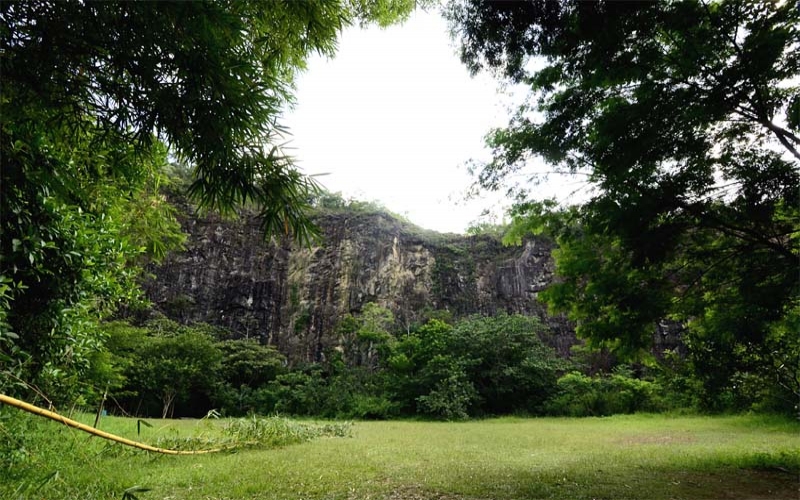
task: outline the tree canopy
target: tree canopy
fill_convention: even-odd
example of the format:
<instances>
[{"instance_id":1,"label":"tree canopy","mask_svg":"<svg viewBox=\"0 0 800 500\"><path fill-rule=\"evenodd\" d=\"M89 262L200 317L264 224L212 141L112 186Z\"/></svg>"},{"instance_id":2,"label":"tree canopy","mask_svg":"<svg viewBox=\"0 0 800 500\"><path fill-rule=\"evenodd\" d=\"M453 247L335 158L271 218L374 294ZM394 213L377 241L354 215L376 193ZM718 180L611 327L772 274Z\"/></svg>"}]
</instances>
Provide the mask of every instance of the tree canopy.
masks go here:
<instances>
[{"instance_id":1,"label":"tree canopy","mask_svg":"<svg viewBox=\"0 0 800 500\"><path fill-rule=\"evenodd\" d=\"M486 137L494 157L479 170L477 183L486 190L507 187L520 201L513 210L516 237L532 231L549 233L558 240L557 271L562 280L543 295L547 303L576 320L580 334L597 343L635 352L647 346L657 323L670 317L689 327L684 338L697 365L707 367L707 387L733 384L736 371L766 370L800 395L799 356L793 335L784 335L797 320L800 309L798 270L800 230L800 89L800 11L794 2L749 1L609 2L496 1L468 0L451 2L446 11L461 46L461 58L472 71L489 70L530 88L529 97L504 128L494 130ZM584 177L592 189L590 198L580 206L567 208L551 201L534 199L525 184L511 184L513 178L535 180L528 167L540 158L557 170Z\"/></svg>"},{"instance_id":2,"label":"tree canopy","mask_svg":"<svg viewBox=\"0 0 800 500\"><path fill-rule=\"evenodd\" d=\"M265 234L289 235L305 243L318 234L305 211L318 187L313 179L300 172L281 148L285 132L279 121L282 110L292 101L293 79L311 54L333 55L342 27L355 22L388 24L406 17L414 6L413 0L342 1L86 2L40 2L0 2L0 158L0 210L0 362L27 381L63 380L64 373L86 368L87 353L100 348L103 340L95 328L96 322L137 297L136 274L143 255L157 258L183 241L178 226L160 191L167 163L182 163L193 170L189 193L201 208L230 213L245 203L258 207Z\"/></svg>"},{"instance_id":3,"label":"tree canopy","mask_svg":"<svg viewBox=\"0 0 800 500\"><path fill-rule=\"evenodd\" d=\"M312 228L302 209L314 184L294 168L279 147L284 131L279 122L280 114L292 97L292 80L312 52L332 56L339 31L360 16L364 22L376 19L385 24L408 14L413 2L398 0L370 4L363 2L292 2L264 1L131 3L127 2L68 3L50 2L3 3L2 11L3 77L5 106L28 116L36 109L48 122L76 130L87 118L97 123L104 132L145 148L157 137L167 143L176 157L194 167L194 182L189 190L202 206L228 212L248 200L261 205L264 228L270 232L292 232L301 239L310 237ZM21 121L23 116L10 115L6 121Z\"/></svg>"}]
</instances>

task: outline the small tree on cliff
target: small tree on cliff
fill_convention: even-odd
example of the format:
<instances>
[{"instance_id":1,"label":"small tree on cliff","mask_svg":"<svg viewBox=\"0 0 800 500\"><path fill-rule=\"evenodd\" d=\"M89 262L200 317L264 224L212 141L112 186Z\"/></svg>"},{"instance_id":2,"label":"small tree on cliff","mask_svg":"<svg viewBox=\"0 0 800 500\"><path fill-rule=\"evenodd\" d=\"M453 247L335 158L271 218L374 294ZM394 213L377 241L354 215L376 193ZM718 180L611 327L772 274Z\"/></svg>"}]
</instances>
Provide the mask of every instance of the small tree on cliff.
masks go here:
<instances>
[{"instance_id":1,"label":"small tree on cliff","mask_svg":"<svg viewBox=\"0 0 800 500\"><path fill-rule=\"evenodd\" d=\"M394 324L394 317L392 312L386 308L371 302L364 305L361 313L355 316L347 315L342 319L337 327L337 332L343 345L347 361L355 366L377 366L377 354L384 353L394 338L390 332Z\"/></svg>"}]
</instances>

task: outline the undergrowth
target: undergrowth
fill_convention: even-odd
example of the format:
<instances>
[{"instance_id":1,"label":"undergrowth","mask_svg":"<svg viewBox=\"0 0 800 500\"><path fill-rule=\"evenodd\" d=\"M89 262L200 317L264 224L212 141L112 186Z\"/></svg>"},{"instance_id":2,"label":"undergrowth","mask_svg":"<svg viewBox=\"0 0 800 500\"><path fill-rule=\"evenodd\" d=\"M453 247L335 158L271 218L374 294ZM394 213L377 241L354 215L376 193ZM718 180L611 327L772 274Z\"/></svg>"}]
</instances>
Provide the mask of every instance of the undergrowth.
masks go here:
<instances>
[{"instance_id":1,"label":"undergrowth","mask_svg":"<svg viewBox=\"0 0 800 500\"><path fill-rule=\"evenodd\" d=\"M223 434L236 443L261 445L271 447L278 447L310 441L317 438L328 437L351 437L352 426L350 422L317 424L299 422L277 416L265 418L253 416L253 417L230 420L223 428Z\"/></svg>"}]
</instances>

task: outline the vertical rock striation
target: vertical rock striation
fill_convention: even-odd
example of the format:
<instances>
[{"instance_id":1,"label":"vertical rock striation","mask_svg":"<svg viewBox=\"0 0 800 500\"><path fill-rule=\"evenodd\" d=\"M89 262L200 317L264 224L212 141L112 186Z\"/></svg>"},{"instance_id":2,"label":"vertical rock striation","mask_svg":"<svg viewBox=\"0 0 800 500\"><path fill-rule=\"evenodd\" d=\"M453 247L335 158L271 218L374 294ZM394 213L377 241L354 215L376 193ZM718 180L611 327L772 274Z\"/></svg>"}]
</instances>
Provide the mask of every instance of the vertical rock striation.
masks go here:
<instances>
[{"instance_id":1,"label":"vertical rock striation","mask_svg":"<svg viewBox=\"0 0 800 500\"><path fill-rule=\"evenodd\" d=\"M382 213L338 212L319 215L316 220L325 237L320 245L305 249L284 241L264 242L256 219L246 215L232 222L213 216L184 218L183 225L189 236L186 250L151 268L152 278L145 283L145 292L158 310L179 321L201 321L225 327L241 337L255 337L276 347L293 361L315 361L337 343L334 328L345 314L359 312L364 304L372 301L393 311L399 329L406 329L423 320L426 312L439 309L447 310L457 317L478 313L489 315L504 312L539 316L551 325L554 334L545 340L565 356L575 340L573 329L561 318L549 318L535 297L553 279L552 242L534 237L520 247L506 247L490 236L467 237L426 231Z\"/></svg>"}]
</instances>

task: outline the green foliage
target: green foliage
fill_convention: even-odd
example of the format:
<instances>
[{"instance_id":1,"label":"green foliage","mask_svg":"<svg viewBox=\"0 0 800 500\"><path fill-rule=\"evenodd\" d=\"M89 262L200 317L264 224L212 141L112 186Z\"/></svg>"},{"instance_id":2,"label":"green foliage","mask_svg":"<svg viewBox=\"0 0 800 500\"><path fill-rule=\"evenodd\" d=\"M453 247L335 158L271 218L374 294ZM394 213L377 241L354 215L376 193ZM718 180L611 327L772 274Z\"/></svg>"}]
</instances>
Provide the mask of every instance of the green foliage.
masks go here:
<instances>
[{"instance_id":1,"label":"green foliage","mask_svg":"<svg viewBox=\"0 0 800 500\"><path fill-rule=\"evenodd\" d=\"M239 340L228 340L218 343L217 347L223 352L221 377L235 387L243 386L258 387L263 386L284 371L285 359L273 346L262 345L253 340L243 339Z\"/></svg>"},{"instance_id":2,"label":"green foliage","mask_svg":"<svg viewBox=\"0 0 800 500\"><path fill-rule=\"evenodd\" d=\"M2 147L3 156L1 210L6 216L0 219L2 229L0 275L6 287L5 300L0 304L7 329L18 336L11 341L5 332L0 350L18 366L19 376L62 402L76 396L74 381L89 369L92 356L103 347L97 329L97 320L107 317L121 304L135 306L140 299L136 278L145 259L157 259L183 242L183 236L171 210L157 191L167 159L166 148L156 142L138 150L129 144L116 141L100 127L85 118L69 126L50 121L46 112L21 105L12 108L3 100ZM14 86L3 85L3 92L13 93Z\"/></svg>"},{"instance_id":3,"label":"green foliage","mask_svg":"<svg viewBox=\"0 0 800 500\"><path fill-rule=\"evenodd\" d=\"M161 418L173 417L176 404L187 403L192 394L203 394L209 396L213 389L217 373L221 368L221 356L212 339L202 333L189 330L175 336L158 336L148 337L148 341L137 350L137 363L131 367L128 378L140 393L140 398L146 395L159 397L162 405Z\"/></svg>"},{"instance_id":4,"label":"green foliage","mask_svg":"<svg viewBox=\"0 0 800 500\"><path fill-rule=\"evenodd\" d=\"M266 386L285 370L285 358L270 346L264 346L247 339L218 341L210 332L220 333L206 325L185 326L162 318L150 321L142 327L135 327L123 322L108 323L103 327L108 337L106 343L110 354L106 364L107 371L93 379L95 387L110 387L110 394L123 410L138 415L182 416L189 415L198 416L206 413L215 406L228 414L239 415L255 411L271 412L275 405L274 395L266 391Z\"/></svg>"},{"instance_id":5,"label":"green foliage","mask_svg":"<svg viewBox=\"0 0 800 500\"><path fill-rule=\"evenodd\" d=\"M316 191L314 182L299 173L278 146L285 131L276 120L290 99L294 76L313 52L333 56L339 31L353 21L389 23L402 18L414 7L411 2L389 0L367 8L360 2L329 3L323 2L238 2L229 4L179 3L140 4L109 3L90 6L62 5L55 7L39 2L3 7L3 45L7 50L3 66L5 96L13 95L17 107L35 106L67 127L89 115L119 140L127 137L132 144L149 144L154 127L163 136L183 162L194 166L194 179L190 191L202 206L229 212L238 204L254 201L264 205L261 214L265 231L283 233L290 229L301 241L315 234L303 210L309 193ZM173 29L178 19L184 29Z\"/></svg>"},{"instance_id":6,"label":"green foliage","mask_svg":"<svg viewBox=\"0 0 800 500\"><path fill-rule=\"evenodd\" d=\"M647 350L656 321L668 318L685 323L692 366L703 383L705 399L730 398L738 376L747 386L761 377L764 389L788 373L775 358L794 359L793 347L779 343L777 357L769 348L771 333L782 329L800 294L797 277L800 193L800 139L796 119L800 54L794 47L800 34L800 12L795 4L738 0L703 2L490 2L473 0L450 3L449 16L461 43L462 58L473 71L489 67L530 88L532 98L517 111L506 128L491 131L487 140L494 157L478 171L478 185L489 190L506 186L523 201L512 211L511 241L531 232L543 232L557 240L556 267L560 280L541 296L555 310L566 313L577 324L578 332L593 343L635 358ZM530 178L526 169L532 158L543 159L556 171L584 178L592 197L580 207L560 208L553 202L527 202L527 186L510 184L513 178ZM541 64L526 64L533 57L540 57ZM766 383L765 372L771 372L772 382ZM711 403L720 409L730 403Z\"/></svg>"},{"instance_id":7,"label":"green foliage","mask_svg":"<svg viewBox=\"0 0 800 500\"><path fill-rule=\"evenodd\" d=\"M336 330L340 338L346 362L350 365L376 367L379 355L386 355L394 341L393 337L390 332L395 322L394 314L388 309L371 302L364 305L360 314L356 316L345 315L337 326Z\"/></svg>"},{"instance_id":8,"label":"green foliage","mask_svg":"<svg viewBox=\"0 0 800 500\"><path fill-rule=\"evenodd\" d=\"M257 205L263 230L269 235L289 235L306 244L318 234L307 213L318 186L313 179L302 174L282 150L286 130L277 121L283 109L291 103L294 77L311 54L333 55L339 31L352 22L387 24L405 18L414 6L409 0L357 1L337 2L109 2L86 4L36 1L0 4L3 85L0 89L0 214L0 282L5 286L0 303L0 355L23 379L63 402L78 396L74 383L88 371L92 354L103 349L97 325L120 306L136 306L140 266L180 246L183 240L172 209L161 194L168 155L191 172L188 193L203 208L228 213L245 204Z\"/></svg>"},{"instance_id":9,"label":"green foliage","mask_svg":"<svg viewBox=\"0 0 800 500\"><path fill-rule=\"evenodd\" d=\"M389 399L383 390L382 376L366 366L347 366L337 355L332 355L332 360L326 363L302 366L278 377L267 386L275 405L267 410L286 414L332 418L385 419L397 416L398 412L397 405ZM259 410L264 413L264 409Z\"/></svg>"},{"instance_id":10,"label":"green foliage","mask_svg":"<svg viewBox=\"0 0 800 500\"><path fill-rule=\"evenodd\" d=\"M553 350L543 344L539 336L546 329L536 318L500 315L495 317L478 317L460 322L455 326L449 350L467 360L468 372L480 396L481 404L479 411L490 414L507 413L515 411L535 411L551 393L558 371L564 368L564 364Z\"/></svg>"},{"instance_id":11,"label":"green foliage","mask_svg":"<svg viewBox=\"0 0 800 500\"><path fill-rule=\"evenodd\" d=\"M373 303L368 303L363 306L360 317L361 321L361 326L359 330L362 334L375 333L385 333L390 329L394 322L394 317L391 311L386 308Z\"/></svg>"},{"instance_id":12,"label":"green foliage","mask_svg":"<svg viewBox=\"0 0 800 500\"><path fill-rule=\"evenodd\" d=\"M508 225L494 222L480 221L475 221L469 225L465 232L466 235L471 236L487 235L497 239L502 239L505 235L508 229Z\"/></svg>"},{"instance_id":13,"label":"green foliage","mask_svg":"<svg viewBox=\"0 0 800 500\"><path fill-rule=\"evenodd\" d=\"M390 400L387 395L383 394L372 395L372 394L357 393L353 395L352 406L343 416L349 418L364 420L386 420L399 416L399 405L395 402Z\"/></svg>"},{"instance_id":14,"label":"green foliage","mask_svg":"<svg viewBox=\"0 0 800 500\"><path fill-rule=\"evenodd\" d=\"M777 387L771 384L766 386L774 388L773 395L782 401L782 408L792 408L800 414L800 335L796 335L800 330L800 301L795 304L789 307L782 319L771 326L766 339L764 352L771 366L760 373L766 378L774 378L777 382Z\"/></svg>"},{"instance_id":15,"label":"green foliage","mask_svg":"<svg viewBox=\"0 0 800 500\"><path fill-rule=\"evenodd\" d=\"M399 340L385 362L388 372L388 383L394 397L405 411L417 411L424 414L450 419L486 414L500 414L537 411L554 390L558 371L565 367L565 363L557 358L556 354L542 343L539 336L544 327L534 318L501 315L496 317L475 317L459 321L453 327L438 320L431 320L417 331Z\"/></svg>"},{"instance_id":16,"label":"green foliage","mask_svg":"<svg viewBox=\"0 0 800 500\"><path fill-rule=\"evenodd\" d=\"M280 413L295 415L310 415L331 416L328 411L340 405L336 404L347 396L345 395L336 395L332 400L327 381L324 376L323 369L319 364L296 369L288 373L280 375L270 385L270 389L275 395L276 404L274 410Z\"/></svg>"},{"instance_id":17,"label":"green foliage","mask_svg":"<svg viewBox=\"0 0 800 500\"><path fill-rule=\"evenodd\" d=\"M720 346L718 341L699 338L691 339L690 361L694 368L694 375L699 384L699 407L708 411L761 411L797 414L800 397L798 391L798 367L800 363L800 350L798 344L796 312L789 312L784 320L772 325L763 343L732 344Z\"/></svg>"},{"instance_id":18,"label":"green foliage","mask_svg":"<svg viewBox=\"0 0 800 500\"><path fill-rule=\"evenodd\" d=\"M326 353L322 362L290 367L276 349L246 339L217 341L228 336L205 325L184 326L161 317L137 328L121 322L104 324L110 354L97 364L90 382L96 399L107 386L116 408L138 415L203 415L215 407L224 415L265 414L275 413L328 418L387 419L403 416L420 416L448 420L513 413L582 416L682 409L788 411L792 402L779 386L769 386L766 375L736 372L728 387L711 397L693 368L693 359L665 352L661 361L637 367L637 378L617 363L608 351L597 351L586 345L575 349L572 361L561 359L540 341L545 329L537 319L519 316L471 317L450 324L433 319L412 332L396 336L379 331L392 323L390 311L372 304L360 316L345 316L338 327L344 344ZM372 349L373 362L366 363L368 348ZM779 331L778 339L795 339ZM563 375L565 370L584 369Z\"/></svg>"},{"instance_id":19,"label":"green foliage","mask_svg":"<svg viewBox=\"0 0 800 500\"><path fill-rule=\"evenodd\" d=\"M558 394L547 403L547 413L575 417L596 416L642 412L657 412L666 409L665 403L662 399L662 387L657 383L632 377L630 373L623 370L616 370L613 375L589 377L577 372L571 372L558 379Z\"/></svg>"},{"instance_id":20,"label":"green foliage","mask_svg":"<svg viewBox=\"0 0 800 500\"><path fill-rule=\"evenodd\" d=\"M74 386L65 382L65 377L77 378L88 369L91 355L103 347L97 331L97 320L107 317L122 303L133 307L140 300L136 280L143 257L155 258L182 242L180 230L170 211L163 209L153 191L160 175L158 171L166 161L166 150L156 145L139 153L128 145L115 143L103 135L101 129L84 123L65 140L65 130L55 127L40 131L37 124L3 121L3 144L11 149L4 149L2 212L10 216L2 218L2 256L0 274L11 287L2 306L8 329L19 336L10 343L4 334L4 355L20 366L22 378L37 385L45 392L62 401L74 396ZM105 171L118 169L111 184L104 179ZM141 165L141 173L131 173L135 165ZM50 177L52 170L59 171L59 176Z\"/></svg>"},{"instance_id":21,"label":"green foliage","mask_svg":"<svg viewBox=\"0 0 800 500\"><path fill-rule=\"evenodd\" d=\"M378 200L365 201L354 198L345 198L341 192L332 192L322 189L317 194L313 199L312 204L316 209L322 212L341 213L355 213L384 214L410 225L409 219L405 216L392 211L386 207L383 203Z\"/></svg>"},{"instance_id":22,"label":"green foliage","mask_svg":"<svg viewBox=\"0 0 800 500\"><path fill-rule=\"evenodd\" d=\"M461 420L466 419L470 416L469 412L479 396L474 386L464 371L452 370L448 369L446 374L438 379L432 390L428 394L417 397L418 407L421 413L449 420Z\"/></svg>"},{"instance_id":23,"label":"green foliage","mask_svg":"<svg viewBox=\"0 0 800 500\"><path fill-rule=\"evenodd\" d=\"M272 448L307 442L322 437L350 437L352 433L352 425L348 423L308 424L298 422L277 416L273 417L263 418L253 416L248 418L234 419L226 422L223 428L223 434L237 443L265 446Z\"/></svg>"},{"instance_id":24,"label":"green foliage","mask_svg":"<svg viewBox=\"0 0 800 500\"><path fill-rule=\"evenodd\" d=\"M391 312L371 303L365 307L363 315L344 317L338 328L343 342L342 351L334 350L326 353L325 361L284 369L281 358L272 351L272 358L266 358L267 348L237 341L236 347L219 344L225 351L213 401L228 414L251 412L265 414L275 412L294 415L335 418L383 419L416 414L452 420L477 415L540 411L545 401L555 390L557 372L567 366L537 337L543 328L536 319L517 316L500 316L496 318L473 318L461 321L452 326L437 320L431 320L416 331L397 338L384 330L392 324Z\"/></svg>"},{"instance_id":25,"label":"green foliage","mask_svg":"<svg viewBox=\"0 0 800 500\"><path fill-rule=\"evenodd\" d=\"M703 402L707 401L701 380L697 376L690 360L675 351L668 351L663 353L663 357L660 363L654 369L654 380L664 388L663 396L666 404L669 408L679 408L697 410L707 410L709 405Z\"/></svg>"}]
</instances>

